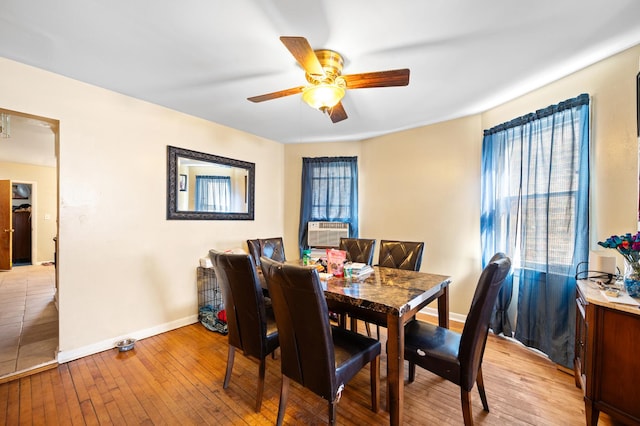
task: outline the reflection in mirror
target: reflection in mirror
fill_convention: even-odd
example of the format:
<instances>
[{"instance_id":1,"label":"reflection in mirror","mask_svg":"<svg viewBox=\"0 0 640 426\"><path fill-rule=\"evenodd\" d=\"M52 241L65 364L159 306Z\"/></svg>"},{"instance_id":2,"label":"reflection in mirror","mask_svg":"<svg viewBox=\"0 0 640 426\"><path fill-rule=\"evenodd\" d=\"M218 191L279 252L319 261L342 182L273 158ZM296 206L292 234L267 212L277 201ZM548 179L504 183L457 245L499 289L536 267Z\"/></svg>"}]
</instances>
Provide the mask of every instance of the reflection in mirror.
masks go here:
<instances>
[{"instance_id":1,"label":"reflection in mirror","mask_svg":"<svg viewBox=\"0 0 640 426\"><path fill-rule=\"evenodd\" d=\"M255 164L175 147L167 146L167 219L198 220L254 220L254 210Z\"/></svg>"}]
</instances>

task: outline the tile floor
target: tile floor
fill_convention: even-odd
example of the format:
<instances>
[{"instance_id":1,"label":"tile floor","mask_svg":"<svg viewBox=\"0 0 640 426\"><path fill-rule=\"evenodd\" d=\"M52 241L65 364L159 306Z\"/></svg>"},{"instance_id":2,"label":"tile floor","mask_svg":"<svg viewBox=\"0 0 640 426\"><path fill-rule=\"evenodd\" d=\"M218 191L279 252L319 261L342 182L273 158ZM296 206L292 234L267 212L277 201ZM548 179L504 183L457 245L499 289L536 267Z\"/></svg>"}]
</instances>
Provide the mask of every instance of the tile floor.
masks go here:
<instances>
[{"instance_id":1,"label":"tile floor","mask_svg":"<svg viewBox=\"0 0 640 426\"><path fill-rule=\"evenodd\" d=\"M11 271L0 271L0 378L22 372L41 365L56 362L56 355L58 347L58 313L55 303L55 270L53 265L29 265L25 266L15 266Z\"/></svg>"}]
</instances>

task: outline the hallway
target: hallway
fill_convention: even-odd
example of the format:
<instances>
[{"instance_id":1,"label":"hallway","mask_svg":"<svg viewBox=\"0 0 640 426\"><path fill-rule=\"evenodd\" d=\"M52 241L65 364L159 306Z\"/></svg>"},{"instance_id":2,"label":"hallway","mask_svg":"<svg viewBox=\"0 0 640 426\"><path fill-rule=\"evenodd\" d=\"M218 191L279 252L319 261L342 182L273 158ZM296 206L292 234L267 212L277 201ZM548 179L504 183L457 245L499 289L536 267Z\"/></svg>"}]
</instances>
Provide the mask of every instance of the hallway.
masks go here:
<instances>
[{"instance_id":1,"label":"hallway","mask_svg":"<svg viewBox=\"0 0 640 426\"><path fill-rule=\"evenodd\" d=\"M53 265L29 265L25 266L16 266L10 271L0 271L0 382L9 376L48 364L56 363L56 356L58 345L58 314L55 304L55 269Z\"/></svg>"}]
</instances>

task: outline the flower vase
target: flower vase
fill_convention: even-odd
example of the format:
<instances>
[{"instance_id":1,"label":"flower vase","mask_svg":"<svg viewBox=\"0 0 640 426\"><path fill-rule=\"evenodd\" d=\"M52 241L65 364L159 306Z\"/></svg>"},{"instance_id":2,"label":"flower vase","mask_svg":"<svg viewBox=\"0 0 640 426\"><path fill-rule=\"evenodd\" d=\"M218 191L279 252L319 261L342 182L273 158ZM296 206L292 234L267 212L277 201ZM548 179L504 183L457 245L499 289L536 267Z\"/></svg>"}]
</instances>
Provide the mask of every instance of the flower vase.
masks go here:
<instances>
[{"instance_id":1,"label":"flower vase","mask_svg":"<svg viewBox=\"0 0 640 426\"><path fill-rule=\"evenodd\" d=\"M630 261L625 258L624 283L625 289L630 296L636 298L640 298L640 261Z\"/></svg>"}]
</instances>

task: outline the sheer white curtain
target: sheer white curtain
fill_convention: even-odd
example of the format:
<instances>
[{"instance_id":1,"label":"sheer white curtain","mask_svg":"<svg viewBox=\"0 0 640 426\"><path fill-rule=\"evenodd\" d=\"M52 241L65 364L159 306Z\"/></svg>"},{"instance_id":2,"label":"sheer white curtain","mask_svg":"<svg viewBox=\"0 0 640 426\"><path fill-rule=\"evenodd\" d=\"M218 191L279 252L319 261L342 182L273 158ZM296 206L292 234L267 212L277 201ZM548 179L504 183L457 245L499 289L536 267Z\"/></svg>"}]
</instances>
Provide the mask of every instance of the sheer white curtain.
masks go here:
<instances>
[{"instance_id":1,"label":"sheer white curtain","mask_svg":"<svg viewBox=\"0 0 640 426\"><path fill-rule=\"evenodd\" d=\"M196 211L219 212L229 212L231 205L231 186L230 177L226 176L196 176Z\"/></svg>"}]
</instances>

